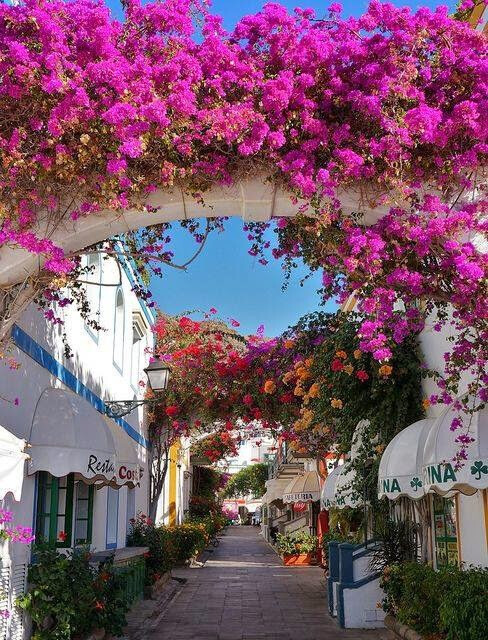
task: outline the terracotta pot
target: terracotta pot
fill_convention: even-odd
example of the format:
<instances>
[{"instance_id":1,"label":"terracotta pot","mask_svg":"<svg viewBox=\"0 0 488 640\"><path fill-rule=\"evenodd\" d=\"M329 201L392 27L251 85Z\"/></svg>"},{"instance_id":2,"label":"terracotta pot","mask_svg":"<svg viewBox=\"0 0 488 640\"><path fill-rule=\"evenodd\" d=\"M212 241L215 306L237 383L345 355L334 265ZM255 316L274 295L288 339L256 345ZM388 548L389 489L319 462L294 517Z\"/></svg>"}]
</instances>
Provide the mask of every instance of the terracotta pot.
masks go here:
<instances>
[{"instance_id":1,"label":"terracotta pot","mask_svg":"<svg viewBox=\"0 0 488 640\"><path fill-rule=\"evenodd\" d=\"M305 566L310 565L316 561L314 554L310 553L305 553L301 554L293 555L283 554L283 562L285 566Z\"/></svg>"}]
</instances>

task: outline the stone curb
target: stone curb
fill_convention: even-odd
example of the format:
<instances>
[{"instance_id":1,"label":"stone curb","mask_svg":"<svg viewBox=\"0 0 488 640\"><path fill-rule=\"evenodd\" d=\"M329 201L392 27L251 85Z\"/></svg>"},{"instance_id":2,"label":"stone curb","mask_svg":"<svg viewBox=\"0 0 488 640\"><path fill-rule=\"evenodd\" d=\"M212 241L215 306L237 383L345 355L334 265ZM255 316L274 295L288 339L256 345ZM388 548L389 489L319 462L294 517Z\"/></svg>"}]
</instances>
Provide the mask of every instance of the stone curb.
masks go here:
<instances>
[{"instance_id":1,"label":"stone curb","mask_svg":"<svg viewBox=\"0 0 488 640\"><path fill-rule=\"evenodd\" d=\"M423 636L420 635L415 631L409 627L401 623L391 614L386 614L384 621L385 627L391 631L399 638L403 640L424 640Z\"/></svg>"}]
</instances>

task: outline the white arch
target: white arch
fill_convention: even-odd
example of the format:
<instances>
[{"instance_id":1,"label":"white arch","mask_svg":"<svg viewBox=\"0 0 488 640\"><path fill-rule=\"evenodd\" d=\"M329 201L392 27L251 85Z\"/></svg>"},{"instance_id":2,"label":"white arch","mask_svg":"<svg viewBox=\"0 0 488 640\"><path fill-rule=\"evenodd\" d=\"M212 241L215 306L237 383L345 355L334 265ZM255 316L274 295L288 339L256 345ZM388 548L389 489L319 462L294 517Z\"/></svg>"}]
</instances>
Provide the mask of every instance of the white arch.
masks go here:
<instances>
[{"instance_id":1,"label":"white arch","mask_svg":"<svg viewBox=\"0 0 488 640\"><path fill-rule=\"evenodd\" d=\"M266 221L275 216L291 217L295 215L304 202L293 202L288 192L262 177L239 181L230 186L215 186L203 194L205 205L184 193L181 189L157 190L148 199L148 205L159 208L156 213L133 211L106 211L80 218L76 221L68 220L61 222L53 231L51 219L42 220L33 231L41 238L48 237L68 254L74 253L114 235L164 222L201 217L239 216L248 221ZM42 267L43 259L22 249L4 246L0 250L0 288L19 283ZM366 224L371 224L388 210L388 205L378 206L359 189L352 189L339 194L344 213L363 212Z\"/></svg>"}]
</instances>

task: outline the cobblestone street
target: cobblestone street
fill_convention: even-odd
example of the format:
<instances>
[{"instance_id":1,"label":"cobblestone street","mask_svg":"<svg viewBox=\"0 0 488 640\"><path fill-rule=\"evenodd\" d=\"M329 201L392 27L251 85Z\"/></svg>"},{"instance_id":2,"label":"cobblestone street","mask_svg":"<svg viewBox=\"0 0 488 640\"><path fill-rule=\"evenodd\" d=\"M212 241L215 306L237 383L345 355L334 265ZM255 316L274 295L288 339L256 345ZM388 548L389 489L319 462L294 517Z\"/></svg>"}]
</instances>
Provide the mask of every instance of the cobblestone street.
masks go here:
<instances>
[{"instance_id":1,"label":"cobblestone street","mask_svg":"<svg viewBox=\"0 0 488 640\"><path fill-rule=\"evenodd\" d=\"M153 640L266 640L385 640L390 637L385 630L371 631L341 630L327 612L323 571L319 568L305 567L291 568L282 566L280 559L261 537L257 528L249 527L231 527L204 567L183 569L173 572L175 576L188 580L182 590L159 620L157 626L144 636Z\"/></svg>"}]
</instances>

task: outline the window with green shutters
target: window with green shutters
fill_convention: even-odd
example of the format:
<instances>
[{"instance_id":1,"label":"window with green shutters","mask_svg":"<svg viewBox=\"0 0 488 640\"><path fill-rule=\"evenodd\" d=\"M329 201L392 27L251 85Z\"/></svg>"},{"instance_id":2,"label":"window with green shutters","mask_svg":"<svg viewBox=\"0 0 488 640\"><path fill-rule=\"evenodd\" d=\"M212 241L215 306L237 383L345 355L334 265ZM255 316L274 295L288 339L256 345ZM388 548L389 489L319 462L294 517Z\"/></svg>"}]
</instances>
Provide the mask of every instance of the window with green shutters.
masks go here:
<instances>
[{"instance_id":1,"label":"window with green shutters","mask_svg":"<svg viewBox=\"0 0 488 640\"><path fill-rule=\"evenodd\" d=\"M72 474L58 478L46 472L39 472L36 526L36 535L37 541L46 542L60 548L67 548L71 547L72 528L73 486L74 482Z\"/></svg>"},{"instance_id":2,"label":"window with green shutters","mask_svg":"<svg viewBox=\"0 0 488 640\"><path fill-rule=\"evenodd\" d=\"M46 472L40 472L38 479L38 491L36 521L36 537L38 541L48 543L59 548L69 548L74 545L87 544L91 543L92 533L93 502L94 488L79 481L75 483L73 474L58 478Z\"/></svg>"}]
</instances>

